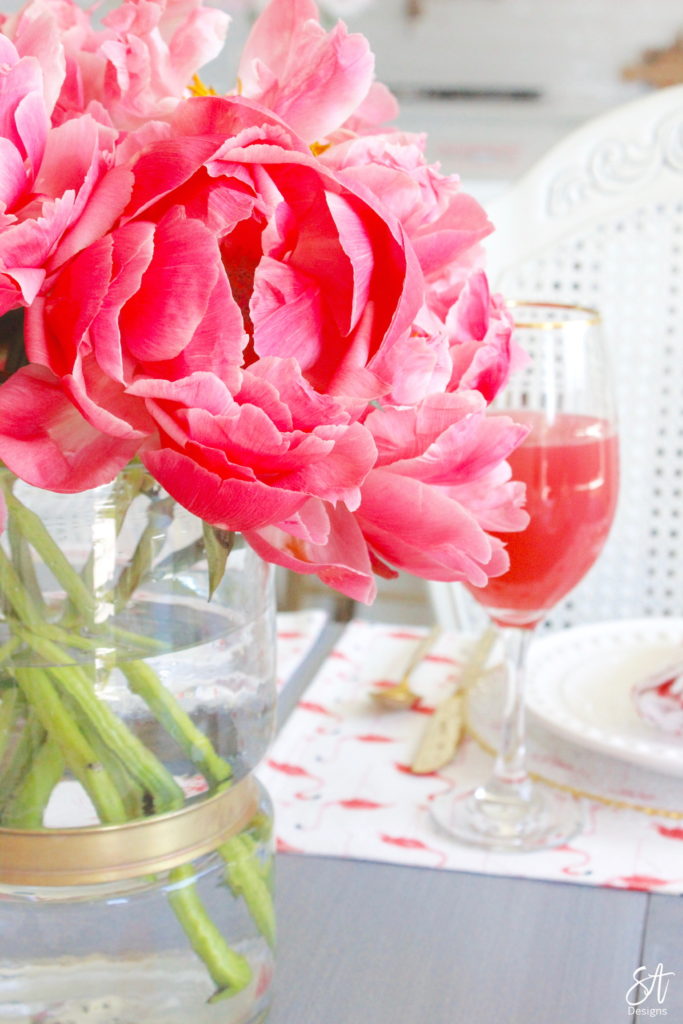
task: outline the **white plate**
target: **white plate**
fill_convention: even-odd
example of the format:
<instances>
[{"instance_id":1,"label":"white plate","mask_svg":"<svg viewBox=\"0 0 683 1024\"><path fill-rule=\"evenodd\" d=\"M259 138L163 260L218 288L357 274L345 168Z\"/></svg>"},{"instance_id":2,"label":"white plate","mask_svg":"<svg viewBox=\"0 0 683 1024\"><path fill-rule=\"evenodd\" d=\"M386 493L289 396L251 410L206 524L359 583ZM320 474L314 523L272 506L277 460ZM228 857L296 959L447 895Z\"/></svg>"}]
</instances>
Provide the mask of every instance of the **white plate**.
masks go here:
<instances>
[{"instance_id":1,"label":"white plate","mask_svg":"<svg viewBox=\"0 0 683 1024\"><path fill-rule=\"evenodd\" d=\"M540 638L531 646L526 701L530 714L551 731L573 742L590 747L602 753L670 775L683 777L683 739L660 731L639 717L631 697L632 686L642 678L662 668L683 650L683 619L659 618L617 621L578 627Z\"/></svg>"}]
</instances>

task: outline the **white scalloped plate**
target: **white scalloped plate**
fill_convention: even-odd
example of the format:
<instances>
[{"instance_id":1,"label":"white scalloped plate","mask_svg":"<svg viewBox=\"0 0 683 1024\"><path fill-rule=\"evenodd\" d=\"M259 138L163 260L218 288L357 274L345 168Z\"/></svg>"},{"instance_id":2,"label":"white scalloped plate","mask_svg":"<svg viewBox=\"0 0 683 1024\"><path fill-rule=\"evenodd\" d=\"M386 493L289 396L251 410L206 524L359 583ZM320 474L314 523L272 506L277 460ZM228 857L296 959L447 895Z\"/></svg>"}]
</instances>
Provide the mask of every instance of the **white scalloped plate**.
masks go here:
<instances>
[{"instance_id":1,"label":"white scalloped plate","mask_svg":"<svg viewBox=\"0 0 683 1024\"><path fill-rule=\"evenodd\" d=\"M609 622L577 627L537 639L531 646L526 700L529 713L551 731L575 743L658 772L683 777L683 739L660 731L639 717L632 701L632 686L643 677L662 668L683 650L683 618L658 618Z\"/></svg>"}]
</instances>

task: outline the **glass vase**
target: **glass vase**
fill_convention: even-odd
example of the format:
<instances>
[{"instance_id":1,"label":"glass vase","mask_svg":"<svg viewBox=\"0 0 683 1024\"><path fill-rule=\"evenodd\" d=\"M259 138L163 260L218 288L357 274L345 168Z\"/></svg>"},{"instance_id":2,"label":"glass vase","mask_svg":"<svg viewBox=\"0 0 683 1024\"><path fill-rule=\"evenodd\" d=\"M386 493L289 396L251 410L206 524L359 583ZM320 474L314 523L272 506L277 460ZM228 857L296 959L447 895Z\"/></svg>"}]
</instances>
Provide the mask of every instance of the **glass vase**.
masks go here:
<instances>
[{"instance_id":1,"label":"glass vase","mask_svg":"<svg viewBox=\"0 0 683 1024\"><path fill-rule=\"evenodd\" d=\"M275 615L271 569L237 536L208 527L173 501L137 463L109 485L71 496L31 488L0 468L6 522L0 548L0 1021L106 1024L255 1024L267 1011L273 963L272 842L268 797L251 774L271 739L275 709Z\"/></svg>"}]
</instances>

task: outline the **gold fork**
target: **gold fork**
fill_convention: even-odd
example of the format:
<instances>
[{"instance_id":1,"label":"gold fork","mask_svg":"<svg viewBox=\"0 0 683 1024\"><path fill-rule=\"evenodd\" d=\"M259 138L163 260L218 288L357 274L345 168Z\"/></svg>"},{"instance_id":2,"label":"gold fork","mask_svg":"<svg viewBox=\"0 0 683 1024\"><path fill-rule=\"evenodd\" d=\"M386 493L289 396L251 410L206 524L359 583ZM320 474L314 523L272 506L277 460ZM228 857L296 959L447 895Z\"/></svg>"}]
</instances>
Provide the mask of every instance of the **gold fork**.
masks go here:
<instances>
[{"instance_id":1,"label":"gold fork","mask_svg":"<svg viewBox=\"0 0 683 1024\"><path fill-rule=\"evenodd\" d=\"M400 709L410 707L419 699L419 695L412 689L410 681L412 674L436 641L440 633L439 627L434 626L417 645L399 681L391 686L381 689L372 691L371 695L376 702L389 709Z\"/></svg>"}]
</instances>

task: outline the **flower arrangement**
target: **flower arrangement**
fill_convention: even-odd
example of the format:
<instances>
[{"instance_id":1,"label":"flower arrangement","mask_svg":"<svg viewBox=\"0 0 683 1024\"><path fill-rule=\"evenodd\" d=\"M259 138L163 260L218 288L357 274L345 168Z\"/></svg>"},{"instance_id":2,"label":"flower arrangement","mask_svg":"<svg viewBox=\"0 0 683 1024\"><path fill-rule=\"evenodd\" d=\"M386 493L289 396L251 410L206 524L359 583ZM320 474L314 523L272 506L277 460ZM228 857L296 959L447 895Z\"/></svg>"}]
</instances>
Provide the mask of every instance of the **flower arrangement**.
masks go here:
<instances>
[{"instance_id":1,"label":"flower arrangement","mask_svg":"<svg viewBox=\"0 0 683 1024\"><path fill-rule=\"evenodd\" d=\"M69 0L34 0L0 21L1 138L0 307L4 370L0 393L0 459L23 480L48 490L71 493L109 481L134 457L185 507L219 530L238 531L267 560L320 579L359 601L373 601L376 574L390 578L400 570L427 578L480 584L507 567L503 545L486 532L523 527L522 488L510 480L505 458L521 439L522 429L505 418L486 418L487 405L506 381L514 360L510 315L486 285L479 243L493 229L480 205L424 158L424 138L383 127L397 113L393 97L375 78L368 41L339 24L329 33L320 26L313 0L272 0L254 26L242 54L234 93L216 97L195 77L199 68L220 51L228 16L195 0L126 0L95 26L91 14Z\"/></svg>"},{"instance_id":2,"label":"flower arrangement","mask_svg":"<svg viewBox=\"0 0 683 1024\"><path fill-rule=\"evenodd\" d=\"M313 0L271 0L253 26L240 60L234 92L217 96L196 74L220 52L228 16L195 0L125 0L99 22L71 0L30 0L19 12L0 16L0 462L0 531L7 535L0 551L0 607L7 627L0 649L0 824L40 829L49 796L67 769L85 788L102 823L113 824L181 808L185 796L166 766L101 702L95 680L117 672L202 774L207 791L221 794L235 782L234 771L164 688L153 666L157 640L124 630L129 649L118 665L114 652L123 629L116 616L166 564L154 545L171 498L203 522L203 539L174 554L186 571L201 558L216 592L235 532L265 561L310 574L358 601L372 602L377 579L405 571L425 578L482 585L508 567L504 545L488 533L524 527L523 487L512 480L506 461L525 429L486 410L516 364L511 315L488 287L479 243L493 229L480 205L424 158L425 139L386 126L398 112L391 93L374 79L374 58L363 36L321 26ZM74 567L17 492L16 480L63 496L111 484L117 532L143 507L144 528L120 573L102 584L109 616L101 619L88 590L96 546ZM193 867L180 863L171 873L173 908L221 1001L252 984L252 967L220 938L195 891ZM267 879L248 858L260 835L252 829L221 844L228 887L244 901L260 933L272 943L272 909ZM59 597L45 602L40 575L50 577Z\"/></svg>"}]
</instances>

